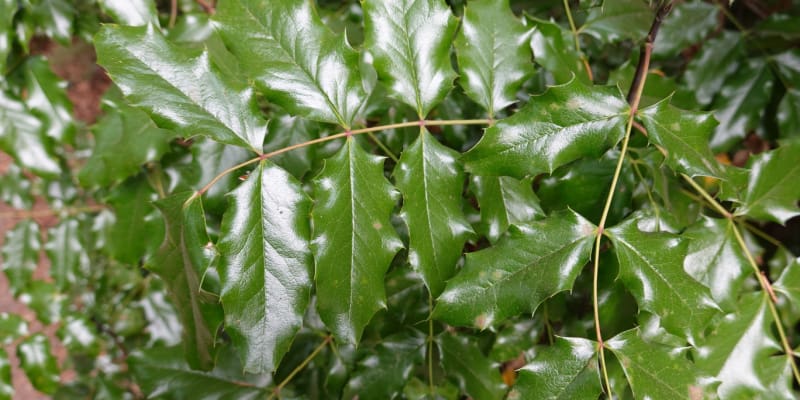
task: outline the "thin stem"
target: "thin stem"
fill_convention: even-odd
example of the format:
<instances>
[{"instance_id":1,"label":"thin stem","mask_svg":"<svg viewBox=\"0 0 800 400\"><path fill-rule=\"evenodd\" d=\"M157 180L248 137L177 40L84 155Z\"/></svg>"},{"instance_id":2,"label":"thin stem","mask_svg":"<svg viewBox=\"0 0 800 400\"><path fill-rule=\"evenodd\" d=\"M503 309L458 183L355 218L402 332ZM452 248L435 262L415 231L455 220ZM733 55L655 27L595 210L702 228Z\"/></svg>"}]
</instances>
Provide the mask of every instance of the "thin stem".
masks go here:
<instances>
[{"instance_id":1,"label":"thin stem","mask_svg":"<svg viewBox=\"0 0 800 400\"><path fill-rule=\"evenodd\" d=\"M331 335L326 336L321 344L317 346L313 352L305 359L282 381L277 385L268 398L271 399L279 395L280 391L284 387L301 371L329 344L333 340Z\"/></svg>"},{"instance_id":2,"label":"thin stem","mask_svg":"<svg viewBox=\"0 0 800 400\"><path fill-rule=\"evenodd\" d=\"M586 59L581 50L579 40L579 34L574 21L569 4L569 0L563 0L563 4L568 20L572 34L575 48L578 53L583 64L586 72L590 81L593 81L593 74L590 66L587 59Z\"/></svg>"},{"instance_id":3,"label":"thin stem","mask_svg":"<svg viewBox=\"0 0 800 400\"><path fill-rule=\"evenodd\" d=\"M686 181L708 202L712 208L713 208L727 219L731 219L733 218L732 214L728 211L712 197L698 184L691 178L685 174L681 174L685 181Z\"/></svg>"},{"instance_id":4,"label":"thin stem","mask_svg":"<svg viewBox=\"0 0 800 400\"><path fill-rule=\"evenodd\" d=\"M757 227L753 225L747 221L742 221L742 225L748 230L758 236L775 246L781 248L785 247L783 243Z\"/></svg>"},{"instance_id":5,"label":"thin stem","mask_svg":"<svg viewBox=\"0 0 800 400\"><path fill-rule=\"evenodd\" d=\"M367 134L372 141L376 143L381 150L391 159L396 163L399 161L398 157L377 137L371 132Z\"/></svg>"},{"instance_id":6,"label":"thin stem","mask_svg":"<svg viewBox=\"0 0 800 400\"><path fill-rule=\"evenodd\" d=\"M548 305L546 301L543 306L543 315L546 332L549 344L551 347L554 343L554 334L552 326L549 319Z\"/></svg>"},{"instance_id":7,"label":"thin stem","mask_svg":"<svg viewBox=\"0 0 800 400\"><path fill-rule=\"evenodd\" d=\"M433 296L429 294L429 306L428 327L427 350L428 383L429 387L429 392L432 396L434 392L433 360L433 345L434 339L433 330L434 330L432 314L433 312Z\"/></svg>"},{"instance_id":8,"label":"thin stem","mask_svg":"<svg viewBox=\"0 0 800 400\"><path fill-rule=\"evenodd\" d=\"M171 0L170 9L170 15L168 24L168 28L172 29L175 25L177 16L178 7L177 0Z\"/></svg>"}]
</instances>

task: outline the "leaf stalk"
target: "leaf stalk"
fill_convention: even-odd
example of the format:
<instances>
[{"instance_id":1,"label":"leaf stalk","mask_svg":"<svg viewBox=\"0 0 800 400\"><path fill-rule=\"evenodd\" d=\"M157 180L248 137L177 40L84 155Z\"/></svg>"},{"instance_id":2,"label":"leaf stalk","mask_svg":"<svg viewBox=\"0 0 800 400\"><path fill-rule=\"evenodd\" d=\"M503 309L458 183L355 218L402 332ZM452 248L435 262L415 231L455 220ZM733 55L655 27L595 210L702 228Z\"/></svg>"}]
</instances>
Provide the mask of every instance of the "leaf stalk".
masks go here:
<instances>
[{"instance_id":1,"label":"leaf stalk","mask_svg":"<svg viewBox=\"0 0 800 400\"><path fill-rule=\"evenodd\" d=\"M280 390L284 387L301 371L329 344L332 340L332 336L330 334L324 338L322 343L316 347L312 353L307 357L282 381L275 387L268 398L268 400L280 396Z\"/></svg>"}]
</instances>

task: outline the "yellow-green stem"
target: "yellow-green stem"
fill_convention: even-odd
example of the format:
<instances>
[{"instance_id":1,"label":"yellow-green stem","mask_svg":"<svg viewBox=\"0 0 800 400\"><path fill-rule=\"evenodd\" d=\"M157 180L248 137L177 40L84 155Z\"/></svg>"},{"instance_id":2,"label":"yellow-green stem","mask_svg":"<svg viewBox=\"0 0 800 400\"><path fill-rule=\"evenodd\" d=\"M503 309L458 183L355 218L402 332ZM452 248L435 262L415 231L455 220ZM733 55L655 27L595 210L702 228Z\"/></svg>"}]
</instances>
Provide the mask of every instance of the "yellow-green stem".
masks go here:
<instances>
[{"instance_id":1,"label":"yellow-green stem","mask_svg":"<svg viewBox=\"0 0 800 400\"><path fill-rule=\"evenodd\" d=\"M300 363L284 380L279 383L271 393L268 399L271 399L277 396L280 396L280 390L286 385L316 357L331 341L332 337L330 335L325 337L322 343L315 348L313 352Z\"/></svg>"},{"instance_id":2,"label":"yellow-green stem","mask_svg":"<svg viewBox=\"0 0 800 400\"><path fill-rule=\"evenodd\" d=\"M433 330L434 330L432 314L433 314L433 296L429 294L429 307L428 326L427 349L427 358L429 393L432 397L434 392L433 360L433 345L434 341Z\"/></svg>"}]
</instances>

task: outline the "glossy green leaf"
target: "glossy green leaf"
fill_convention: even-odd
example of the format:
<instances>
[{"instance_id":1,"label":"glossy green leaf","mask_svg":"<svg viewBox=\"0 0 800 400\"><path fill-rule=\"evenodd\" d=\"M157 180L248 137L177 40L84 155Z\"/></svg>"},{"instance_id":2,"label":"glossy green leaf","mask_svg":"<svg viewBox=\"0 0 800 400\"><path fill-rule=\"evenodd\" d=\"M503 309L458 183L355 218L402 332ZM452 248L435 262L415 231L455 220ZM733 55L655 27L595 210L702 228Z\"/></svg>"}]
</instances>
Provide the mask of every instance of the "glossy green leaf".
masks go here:
<instances>
[{"instance_id":1,"label":"glossy green leaf","mask_svg":"<svg viewBox=\"0 0 800 400\"><path fill-rule=\"evenodd\" d=\"M60 143L71 142L75 129L72 114L72 105L66 93L66 82L61 81L51 70L47 60L37 57L27 60L23 70L25 77L27 93L25 101L30 110L45 122L45 134Z\"/></svg>"},{"instance_id":2,"label":"glossy green leaf","mask_svg":"<svg viewBox=\"0 0 800 400\"><path fill-rule=\"evenodd\" d=\"M68 0L34 0L27 3L27 10L30 14L31 21L36 28L36 32L55 39L64 45L70 44L73 32L74 22L77 11L72 2Z\"/></svg>"},{"instance_id":3,"label":"glossy green leaf","mask_svg":"<svg viewBox=\"0 0 800 400\"><path fill-rule=\"evenodd\" d=\"M25 320L20 315L4 312L0 312L0 339L0 345L5 346L17 339L28 334L28 326Z\"/></svg>"},{"instance_id":4,"label":"glossy green leaf","mask_svg":"<svg viewBox=\"0 0 800 400\"><path fill-rule=\"evenodd\" d=\"M193 192L180 192L155 203L161 212L165 221L166 233L164 240L153 259L149 261L147 267L162 278L166 285L183 327L183 341L186 360L193 369L211 370L214 365L216 332L223 319L222 308L214 297L204 296L200 289L202 280L210 261L204 252L204 248L210 241L206 232L205 217L201 201L197 198L187 203Z\"/></svg>"},{"instance_id":5,"label":"glossy green leaf","mask_svg":"<svg viewBox=\"0 0 800 400\"><path fill-rule=\"evenodd\" d=\"M640 231L637 219L627 221L606 231L613 243L620 266L620 278L638 302L640 309L649 311L661 318L661 325L670 333L684 337L692 344L701 336L706 325L718 309L711 298L710 291L683 270L683 261L687 253L688 241L676 235L663 232L652 233Z\"/></svg>"},{"instance_id":6,"label":"glossy green leaf","mask_svg":"<svg viewBox=\"0 0 800 400\"><path fill-rule=\"evenodd\" d=\"M533 51L534 61L552 74L558 84L564 84L576 78L582 82L589 83L589 77L581 60L581 55L574 47L572 34L569 30L554 22L531 17L530 22L534 29L531 35L531 47Z\"/></svg>"},{"instance_id":7,"label":"glossy green leaf","mask_svg":"<svg viewBox=\"0 0 800 400\"><path fill-rule=\"evenodd\" d=\"M231 205L223 220L219 248L222 255L219 272L222 283L221 301L225 310L226 330L242 358L245 371L269 372L276 368L300 328L310 297L313 262L309 246L310 235L309 216L310 202L297 181L288 172L264 160L230 196Z\"/></svg>"},{"instance_id":8,"label":"glossy green leaf","mask_svg":"<svg viewBox=\"0 0 800 400\"><path fill-rule=\"evenodd\" d=\"M701 377L688 359L682 354L671 347L655 343L649 343L640 337L640 330L636 328L619 334L607 341L606 345L619 361L636 399L686 399L705 398L704 389L701 385Z\"/></svg>"},{"instance_id":9,"label":"glossy green leaf","mask_svg":"<svg viewBox=\"0 0 800 400\"><path fill-rule=\"evenodd\" d=\"M83 317L69 316L65 320L62 326L59 328L58 335L61 342L71 354L80 354L90 356L97 356L101 350L101 342L95 325Z\"/></svg>"},{"instance_id":10,"label":"glossy green leaf","mask_svg":"<svg viewBox=\"0 0 800 400\"><path fill-rule=\"evenodd\" d=\"M75 284L79 278L85 275L90 263L88 254L80 238L79 221L75 219L64 219L56 226L48 230L47 242L44 246L50 262L50 274L54 279L57 288L62 291L67 291L71 285Z\"/></svg>"},{"instance_id":11,"label":"glossy green leaf","mask_svg":"<svg viewBox=\"0 0 800 400\"><path fill-rule=\"evenodd\" d=\"M215 17L216 26L230 50L239 60L243 69L270 100L293 114L319 121L336 123L348 128L359 114L367 97L359 71L359 56L341 35L334 35L322 22L311 1L299 0L278 0L274 1L244 0L232 0L219 3Z\"/></svg>"},{"instance_id":12,"label":"glossy green leaf","mask_svg":"<svg viewBox=\"0 0 800 400\"><path fill-rule=\"evenodd\" d=\"M465 9L460 30L455 41L455 46L461 78L459 82L469 97L482 106L491 117L504 108L516 101L516 94L525 79L532 73L531 50L529 44L530 32L514 15L511 11L508 0L483 0L469 2Z\"/></svg>"},{"instance_id":13,"label":"glossy green leaf","mask_svg":"<svg viewBox=\"0 0 800 400\"><path fill-rule=\"evenodd\" d=\"M256 152L260 152L267 130L267 125L256 106L253 93L244 83L223 75L212 65L207 52L199 53L169 43L156 27L150 25L139 27L105 26L95 39L99 63L104 67L132 104L147 111L159 125L175 130L183 136L204 135L221 142L248 148Z\"/></svg>"},{"instance_id":14,"label":"glossy green leaf","mask_svg":"<svg viewBox=\"0 0 800 400\"><path fill-rule=\"evenodd\" d=\"M486 236L493 243L500 239L501 235L506 232L509 226L543 218L545 215L539 204L539 199L533 191L531 179L518 180L510 177L498 176L488 176L472 175L471 180L471 189L478 201L480 208L481 222L487 226Z\"/></svg>"},{"instance_id":15,"label":"glossy green leaf","mask_svg":"<svg viewBox=\"0 0 800 400\"><path fill-rule=\"evenodd\" d=\"M732 177L733 183L741 192L737 200L738 206L735 211L735 215L742 215L754 218L773 221L783 224L792 217L800 214L798 203L800 196L800 186L795 183L800 174L800 143L793 143L751 157L748 174L738 174Z\"/></svg>"},{"instance_id":16,"label":"glossy green leaf","mask_svg":"<svg viewBox=\"0 0 800 400\"><path fill-rule=\"evenodd\" d=\"M449 93L456 75L451 66L450 55L450 48L457 29L457 22L444 0L364 0L362 4L365 15L364 25L366 45L374 59L374 65L380 79L397 99L414 108L421 120Z\"/></svg>"},{"instance_id":17,"label":"glossy green leaf","mask_svg":"<svg viewBox=\"0 0 800 400\"><path fill-rule=\"evenodd\" d=\"M781 138L800 137L800 89L796 88L789 88L779 104L777 116L780 132Z\"/></svg>"},{"instance_id":18,"label":"glossy green leaf","mask_svg":"<svg viewBox=\"0 0 800 400\"><path fill-rule=\"evenodd\" d=\"M534 398L541 399L586 399L596 400L602 391L599 367L597 356L597 343L586 339L556 337L554 344L537 352L532 360L518 371L519 375L514 387L507 397L509 400Z\"/></svg>"},{"instance_id":19,"label":"glossy green leaf","mask_svg":"<svg viewBox=\"0 0 800 400\"><path fill-rule=\"evenodd\" d=\"M13 20L18 8L18 4L16 0L0 0L0 73L5 73L6 60L11 50L13 36Z\"/></svg>"},{"instance_id":20,"label":"glossy green leaf","mask_svg":"<svg viewBox=\"0 0 800 400\"><path fill-rule=\"evenodd\" d=\"M207 399L216 400L249 400L266 398L268 392L264 388L269 382L269 377L242 373L236 355L229 349L221 352L215 369L209 373L191 369L184 360L179 348L155 348L131 354L128 360L136 381L149 398L169 398L177 400Z\"/></svg>"},{"instance_id":21,"label":"glossy green leaf","mask_svg":"<svg viewBox=\"0 0 800 400\"><path fill-rule=\"evenodd\" d=\"M739 140L745 137L749 131L756 128L760 122L769 101L774 79L766 60L757 58L741 64L736 71L721 89L718 96L712 105L715 110L715 116L720 122L710 142L711 147L716 151L727 150Z\"/></svg>"},{"instance_id":22,"label":"glossy green leaf","mask_svg":"<svg viewBox=\"0 0 800 400\"><path fill-rule=\"evenodd\" d=\"M42 124L21 101L11 97L6 93L0 90L0 124L3 128L0 132L0 149L13 157L19 165L43 177L55 177L60 173L61 169L45 138L45 129Z\"/></svg>"},{"instance_id":23,"label":"glossy green leaf","mask_svg":"<svg viewBox=\"0 0 800 400\"><path fill-rule=\"evenodd\" d=\"M443 334L437 339L441 353L441 362L450 379L456 381L461 391L476 399L503 399L506 389L498 370L489 359L485 357L475 343L470 341L465 337L459 337L449 334Z\"/></svg>"},{"instance_id":24,"label":"glossy green leaf","mask_svg":"<svg viewBox=\"0 0 800 400\"><path fill-rule=\"evenodd\" d=\"M418 137L403 153L394 172L397 188L403 196L403 205L401 216L408 226L409 242L409 262L413 268L419 272L433 296L438 296L444 288L445 281L455 273L455 266L460 257L467 237L472 231L461 210L464 174L458 162L458 153L440 144L426 129L422 128Z\"/></svg>"},{"instance_id":25,"label":"glossy green leaf","mask_svg":"<svg viewBox=\"0 0 800 400\"><path fill-rule=\"evenodd\" d=\"M349 378L341 399L393 399L398 397L406 383L412 375L415 364L419 364L424 358L425 344L424 338L401 333L387 337L363 358L359 362L354 373Z\"/></svg>"},{"instance_id":26,"label":"glossy green leaf","mask_svg":"<svg viewBox=\"0 0 800 400\"><path fill-rule=\"evenodd\" d=\"M644 40L653 19L653 12L646 1L640 0L604 0L602 6L590 9L583 26L579 27L579 32L587 34L607 43L627 39L631 39L636 41Z\"/></svg>"},{"instance_id":27,"label":"glossy green leaf","mask_svg":"<svg viewBox=\"0 0 800 400\"><path fill-rule=\"evenodd\" d=\"M403 246L389 220L390 214L395 205L396 193L383 175L382 158L367 154L351 136L334 156L326 161L323 169L314 180L315 206L312 213L314 238L311 245L316 264L317 308L322 319L338 340L348 343L358 343L364 328L375 313L385 306L384 276L394 255Z\"/></svg>"},{"instance_id":28,"label":"glossy green leaf","mask_svg":"<svg viewBox=\"0 0 800 400\"><path fill-rule=\"evenodd\" d=\"M666 151L666 163L674 170L692 176L706 176L724 178L723 170L709 148L709 138L717 124L711 113L687 111L679 109L669 104L670 99L666 99L652 106L640 111L639 115L647 131L649 140Z\"/></svg>"},{"instance_id":29,"label":"glossy green leaf","mask_svg":"<svg viewBox=\"0 0 800 400\"><path fill-rule=\"evenodd\" d=\"M699 103L705 105L710 103L730 75L742 67L738 59L743 54L741 33L730 31L724 31L716 38L704 42L698 54L694 56L687 66L684 76L686 84L694 93Z\"/></svg>"},{"instance_id":30,"label":"glossy green leaf","mask_svg":"<svg viewBox=\"0 0 800 400\"><path fill-rule=\"evenodd\" d=\"M155 26L159 26L158 14L156 8L156 3L152 0L101 0L100 4L104 11L112 17L116 23L121 25L140 26L151 24Z\"/></svg>"},{"instance_id":31,"label":"glossy green leaf","mask_svg":"<svg viewBox=\"0 0 800 400\"><path fill-rule=\"evenodd\" d=\"M12 400L15 391L12 382L11 367L8 356L4 348L0 348L0 400Z\"/></svg>"},{"instance_id":32,"label":"glossy green leaf","mask_svg":"<svg viewBox=\"0 0 800 400\"><path fill-rule=\"evenodd\" d=\"M711 294L714 301L728 311L735 306L744 280L752 271L744 254L736 239L734 232L735 227L732 221L725 219L715 219L708 217L704 217L689 228L681 235L689 239L687 254L683 263L685 271L695 279L710 288Z\"/></svg>"},{"instance_id":33,"label":"glossy green leaf","mask_svg":"<svg viewBox=\"0 0 800 400\"><path fill-rule=\"evenodd\" d=\"M151 291L146 297L140 300L139 304L143 311L148 322L148 332L152 341L172 346L180 343L182 330L181 325L174 306L168 302L166 293L161 291Z\"/></svg>"},{"instance_id":34,"label":"glossy green leaf","mask_svg":"<svg viewBox=\"0 0 800 400\"><path fill-rule=\"evenodd\" d=\"M494 247L468 254L463 269L447 283L446 289L438 299L433 316L451 325L476 327L483 330L510 317L524 313L533 313L541 302L559 292L571 289L573 282L588 259L594 235L595 226L571 210L550 215L547 219L509 228L509 236L502 238Z\"/></svg>"},{"instance_id":35,"label":"glossy green leaf","mask_svg":"<svg viewBox=\"0 0 800 400\"><path fill-rule=\"evenodd\" d=\"M274 117L270 122L269 133L265 147L265 152L275 151L292 145L305 142L319 137L322 128L316 123L303 118L282 115ZM317 153L312 146L307 146L269 158L273 163L284 168L297 178L301 178L311 169Z\"/></svg>"},{"instance_id":36,"label":"glossy green leaf","mask_svg":"<svg viewBox=\"0 0 800 400\"><path fill-rule=\"evenodd\" d=\"M194 142L191 149L193 161L185 171L188 178L186 189L195 189L209 182L222 172L251 158L252 154L248 151L239 147L227 145L207 139ZM240 177L246 174L247 169L243 168L223 178L209 189L204 195L204 208L211 212L220 213L228 204L225 195L241 183Z\"/></svg>"},{"instance_id":37,"label":"glossy green leaf","mask_svg":"<svg viewBox=\"0 0 800 400\"><path fill-rule=\"evenodd\" d=\"M152 203L157 199L157 195L142 176L127 181L116 189L109 198L108 202L113 208L117 220L110 227L110 240L105 247L112 257L119 261L130 264L137 264L148 255L152 254L163 239L164 223Z\"/></svg>"},{"instance_id":38,"label":"glossy green leaf","mask_svg":"<svg viewBox=\"0 0 800 400\"><path fill-rule=\"evenodd\" d=\"M781 351L779 343L772 337L770 325L774 322L769 314L767 302L769 297L762 293L753 293L741 298L738 311L727 315L704 343L698 347L695 358L698 369L704 373L714 377L721 382L717 390L720 398L746 399L761 396L765 398L786 399L792 398L785 356L776 354Z\"/></svg>"},{"instance_id":39,"label":"glossy green leaf","mask_svg":"<svg viewBox=\"0 0 800 400\"><path fill-rule=\"evenodd\" d=\"M800 259L796 259L784 269L779 278L773 285L776 292L781 293L788 297L791 303L800 308Z\"/></svg>"},{"instance_id":40,"label":"glossy green leaf","mask_svg":"<svg viewBox=\"0 0 800 400\"><path fill-rule=\"evenodd\" d=\"M0 200L15 209L31 209L34 201L31 191L32 183L30 179L25 175L20 167L12 162L0 178Z\"/></svg>"},{"instance_id":41,"label":"glossy green leaf","mask_svg":"<svg viewBox=\"0 0 800 400\"><path fill-rule=\"evenodd\" d=\"M575 79L568 84L550 87L543 95L532 97L528 104L512 116L487 129L479 143L462 156L468 171L483 175L507 175L520 178L545 172L550 173L560 166L585 156L598 156L621 139L624 134L625 115L629 107L616 87L586 86Z\"/></svg>"},{"instance_id":42,"label":"glossy green leaf","mask_svg":"<svg viewBox=\"0 0 800 400\"><path fill-rule=\"evenodd\" d=\"M655 57L671 57L676 55L685 48L702 41L719 25L719 13L717 5L700 1L689 1L676 4L662 24L655 41L653 50Z\"/></svg>"},{"instance_id":43,"label":"glossy green leaf","mask_svg":"<svg viewBox=\"0 0 800 400\"><path fill-rule=\"evenodd\" d=\"M157 128L147 114L124 103L109 104L104 108L105 114L92 130L95 143L91 156L79 173L78 178L83 185L90 186L102 186L106 187L119 182L137 173L143 164L160 159L169 149L169 142L174 135L171 131Z\"/></svg>"},{"instance_id":44,"label":"glossy green leaf","mask_svg":"<svg viewBox=\"0 0 800 400\"><path fill-rule=\"evenodd\" d=\"M17 348L17 356L19 359L21 369L24 371L34 388L46 394L52 394L57 390L60 381L58 364L56 359L52 352L50 343L44 334L38 333L27 338L20 343Z\"/></svg>"},{"instance_id":45,"label":"glossy green leaf","mask_svg":"<svg viewBox=\"0 0 800 400\"><path fill-rule=\"evenodd\" d=\"M67 298L59 292L55 285L52 283L41 280L32 280L19 296L21 302L34 312L38 320L47 325L58 322L62 319L63 313L67 306L66 302Z\"/></svg>"},{"instance_id":46,"label":"glossy green leaf","mask_svg":"<svg viewBox=\"0 0 800 400\"><path fill-rule=\"evenodd\" d=\"M39 253L42 246L39 227L37 223L32 220L22 220L14 228L6 232L2 250L3 270L8 280L11 292L16 298L31 280L33 273L39 261Z\"/></svg>"}]
</instances>

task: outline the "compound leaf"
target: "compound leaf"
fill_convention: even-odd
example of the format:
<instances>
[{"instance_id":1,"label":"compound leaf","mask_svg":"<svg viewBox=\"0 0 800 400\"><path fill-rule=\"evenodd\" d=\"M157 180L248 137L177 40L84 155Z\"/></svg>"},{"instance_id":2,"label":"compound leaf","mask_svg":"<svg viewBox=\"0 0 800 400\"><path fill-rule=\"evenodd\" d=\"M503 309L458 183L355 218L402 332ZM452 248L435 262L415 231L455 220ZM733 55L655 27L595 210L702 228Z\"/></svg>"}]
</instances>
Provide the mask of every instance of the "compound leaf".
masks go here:
<instances>
[{"instance_id":1,"label":"compound leaf","mask_svg":"<svg viewBox=\"0 0 800 400\"><path fill-rule=\"evenodd\" d=\"M529 103L512 116L487 129L477 145L464 154L463 158L468 171L483 175L506 175L520 178L545 172L550 173L558 167L585 156L598 156L621 139L624 134L625 116L629 108L617 87L587 86L574 78L569 84L550 87L543 95L531 97Z\"/></svg>"},{"instance_id":2,"label":"compound leaf","mask_svg":"<svg viewBox=\"0 0 800 400\"><path fill-rule=\"evenodd\" d=\"M442 101L452 87L452 83L456 76L451 66L450 55L450 47L457 29L457 22L443 0L365 0L362 4L365 15L365 42L374 58L374 65L379 77L399 100L409 105L416 110L420 119L424 118L436 104Z\"/></svg>"},{"instance_id":3,"label":"compound leaf","mask_svg":"<svg viewBox=\"0 0 800 400\"><path fill-rule=\"evenodd\" d=\"M472 231L461 210L464 175L457 160L458 153L440 144L426 129L422 128L418 137L403 153L394 172L398 189L403 196L403 208L401 214L408 227L409 237L409 262L421 275L433 296L438 296L444 288L445 281L454 275L456 263L460 258L466 238Z\"/></svg>"},{"instance_id":4,"label":"compound leaf","mask_svg":"<svg viewBox=\"0 0 800 400\"><path fill-rule=\"evenodd\" d=\"M800 214L798 203L800 196L800 185L795 184L800 174L800 143L790 143L773 150L752 156L748 174L738 174L733 177L733 184L741 190L735 215L744 215L755 218L774 221L783 224L792 217Z\"/></svg>"},{"instance_id":5,"label":"compound leaf","mask_svg":"<svg viewBox=\"0 0 800 400\"><path fill-rule=\"evenodd\" d=\"M325 162L323 169L314 180L315 205L312 216L314 230L312 248L316 264L317 306L321 318L337 339L349 343L358 343L364 328L378 309L385 307L384 276L395 254L403 246L390 221L390 214L395 205L396 193L383 174L383 158L367 154L351 136L338 152Z\"/></svg>"},{"instance_id":6,"label":"compound leaf","mask_svg":"<svg viewBox=\"0 0 800 400\"><path fill-rule=\"evenodd\" d=\"M359 71L359 57L342 36L333 34L322 22L311 2L306 0L233 0L220 3L215 16L216 25L230 51L238 58L246 74L254 79L257 86L272 101L293 114L324 122L336 123L347 128L359 114L367 97Z\"/></svg>"},{"instance_id":7,"label":"compound leaf","mask_svg":"<svg viewBox=\"0 0 800 400\"><path fill-rule=\"evenodd\" d=\"M569 290L581 269L588 260L595 229L594 225L572 211L557 212L545 219L510 228L508 236L501 239L494 247L468 254L463 269L452 279L448 281L444 292L439 297L433 314L434 318L459 326L471 326L484 329L509 317L524 313L533 313L541 302L560 291Z\"/></svg>"},{"instance_id":8,"label":"compound leaf","mask_svg":"<svg viewBox=\"0 0 800 400\"><path fill-rule=\"evenodd\" d=\"M105 68L133 105L141 108L148 112L159 125L175 130L184 136L204 135L221 142L248 148L259 154L267 131L267 125L257 108L252 90L242 82L221 74L212 63L207 52L198 53L186 47L179 47L168 42L158 28L148 25L139 27L107 26L100 31L95 40L99 63Z\"/></svg>"},{"instance_id":9,"label":"compound leaf","mask_svg":"<svg viewBox=\"0 0 800 400\"><path fill-rule=\"evenodd\" d=\"M460 30L455 41L455 46L461 78L460 83L469 97L487 110L490 117L494 116L496 112L515 102L517 91L527 76L532 73L531 56L531 49L528 44L530 32L514 15L511 11L508 0L470 1L465 9Z\"/></svg>"},{"instance_id":10,"label":"compound leaf","mask_svg":"<svg viewBox=\"0 0 800 400\"><path fill-rule=\"evenodd\" d=\"M205 216L200 198L192 198L193 192L180 192L155 202L164 217L166 228L164 241L153 258L148 264L148 268L162 278L165 282L183 328L183 338L186 360L193 369L211 370L214 365L216 332L222 321L222 310L216 298L205 298L200 290L202 280L210 261L204 250L209 241L206 231Z\"/></svg>"},{"instance_id":11,"label":"compound leaf","mask_svg":"<svg viewBox=\"0 0 800 400\"><path fill-rule=\"evenodd\" d=\"M445 333L440 336L438 341L441 353L441 363L450 378L456 381L460 389L474 399L502 399L505 393L505 387L499 372L489 359L482 354L477 344L465 338Z\"/></svg>"},{"instance_id":12,"label":"compound leaf","mask_svg":"<svg viewBox=\"0 0 800 400\"><path fill-rule=\"evenodd\" d=\"M223 259L218 268L222 286L221 300L225 310L226 330L242 358L245 371L261 373L273 371L289 348L295 335L302 325L302 318L309 302L313 262L309 248L310 232L309 218L310 201L297 181L287 172L269 161L262 161L243 184L230 193L230 207L223 219L219 247Z\"/></svg>"},{"instance_id":13,"label":"compound leaf","mask_svg":"<svg viewBox=\"0 0 800 400\"><path fill-rule=\"evenodd\" d=\"M536 352L534 359L518 371L519 375L514 387L509 394L508 399L527 399L531 398L548 399L589 399L596 400L602 391L597 355L597 343L583 338L572 338L556 337L553 345Z\"/></svg>"}]
</instances>

